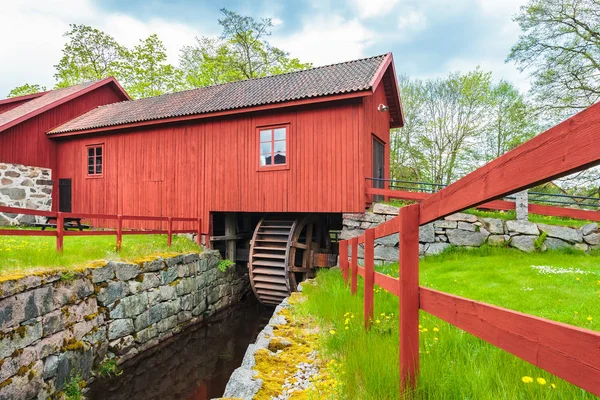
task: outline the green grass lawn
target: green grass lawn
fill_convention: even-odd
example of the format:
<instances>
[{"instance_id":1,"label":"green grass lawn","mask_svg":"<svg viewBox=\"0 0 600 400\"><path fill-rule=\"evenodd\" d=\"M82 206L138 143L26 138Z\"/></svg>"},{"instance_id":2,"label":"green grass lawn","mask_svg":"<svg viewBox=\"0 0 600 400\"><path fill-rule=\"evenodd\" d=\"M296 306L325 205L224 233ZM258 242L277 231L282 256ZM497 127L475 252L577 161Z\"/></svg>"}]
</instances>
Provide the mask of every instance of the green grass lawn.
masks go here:
<instances>
[{"instance_id":1,"label":"green grass lawn","mask_svg":"<svg viewBox=\"0 0 600 400\"><path fill-rule=\"evenodd\" d=\"M476 250L455 250L438 256L425 258L420 263L421 285L554 320L594 330L600 330L600 256L580 253L551 252L528 254L512 249L484 247ZM422 311L420 319L421 376L415 398L422 399L591 399L596 397ZM359 295L351 296L338 270L323 270L316 277L316 286L305 285L307 301L298 305L295 312L316 318L322 326L322 348L327 356L337 359L342 365L343 373L338 378L342 380L344 396L350 399L398 399L398 299L376 287L375 300L375 321L373 329L366 333L362 328L362 280L359 278ZM534 378L532 384L521 381L526 376ZM397 273L397 265L386 269Z\"/></svg>"},{"instance_id":2,"label":"green grass lawn","mask_svg":"<svg viewBox=\"0 0 600 400\"><path fill-rule=\"evenodd\" d=\"M198 245L185 237L174 235L172 247L167 247L167 235L124 235L121 252L116 252L116 239L114 235L108 236L98 236L64 237L64 248L62 253L56 253L56 237L2 236L0 231L0 279L10 275L51 268L78 266L87 262L98 260L128 260L160 253L175 252L200 251Z\"/></svg>"}]
</instances>

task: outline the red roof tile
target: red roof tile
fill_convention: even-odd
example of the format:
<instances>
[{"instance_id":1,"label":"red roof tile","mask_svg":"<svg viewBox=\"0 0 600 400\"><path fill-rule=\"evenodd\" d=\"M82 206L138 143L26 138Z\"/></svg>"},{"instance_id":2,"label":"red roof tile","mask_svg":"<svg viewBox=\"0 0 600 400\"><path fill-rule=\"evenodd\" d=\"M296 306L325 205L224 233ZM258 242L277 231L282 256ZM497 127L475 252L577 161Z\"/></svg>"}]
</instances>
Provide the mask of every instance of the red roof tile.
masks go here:
<instances>
[{"instance_id":1,"label":"red roof tile","mask_svg":"<svg viewBox=\"0 0 600 400\"><path fill-rule=\"evenodd\" d=\"M63 133L168 118L225 111L270 104L370 90L372 81L385 60L386 54L374 57L314 68L306 70L206 87L131 101L116 103L98 107L81 116L74 119L53 130L48 134Z\"/></svg>"},{"instance_id":2,"label":"red roof tile","mask_svg":"<svg viewBox=\"0 0 600 400\"><path fill-rule=\"evenodd\" d=\"M118 85L112 76L104 79L80 84L65 88L48 91L41 95L18 106L0 114L0 132L40 113L55 105L61 104L62 102L67 101L74 97L87 92L87 90L110 82L114 82ZM125 98L127 94L123 92Z\"/></svg>"}]
</instances>

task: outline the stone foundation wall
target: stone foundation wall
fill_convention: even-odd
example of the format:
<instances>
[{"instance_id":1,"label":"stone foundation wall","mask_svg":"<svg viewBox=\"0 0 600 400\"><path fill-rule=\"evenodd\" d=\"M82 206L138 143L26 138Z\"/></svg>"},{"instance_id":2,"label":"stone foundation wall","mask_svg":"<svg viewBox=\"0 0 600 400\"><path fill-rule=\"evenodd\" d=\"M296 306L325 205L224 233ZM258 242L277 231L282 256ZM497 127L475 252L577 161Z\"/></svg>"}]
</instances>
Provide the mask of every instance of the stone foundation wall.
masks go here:
<instances>
[{"instance_id":1,"label":"stone foundation wall","mask_svg":"<svg viewBox=\"0 0 600 400\"><path fill-rule=\"evenodd\" d=\"M569 248L585 251L600 247L600 232L596 223L589 224L577 229L555 225L537 224L525 221L507 220L492 218L483 218L463 213L457 213L420 227L419 231L421 256L439 254L450 246L479 247L485 244L497 246L510 246L526 252L532 252L536 250L544 251L548 249ZM361 235L367 229L372 228L397 216L399 208L389 205L376 203L371 210L364 213L343 215L343 229L339 238L346 239ZM398 261L398 235L391 235L375 240L375 261L380 264ZM363 259L364 246L360 245L358 251L359 260ZM544 240L538 240L542 235Z\"/></svg>"},{"instance_id":2,"label":"stone foundation wall","mask_svg":"<svg viewBox=\"0 0 600 400\"><path fill-rule=\"evenodd\" d=\"M194 253L163 258L154 258L134 263L114 262L102 262L77 272L60 272L43 275L33 275L0 283L0 399L44 399L63 390L73 376L88 381L97 367L108 359L114 359L121 363L169 338L189 325L193 324L238 301L248 288L248 275L230 267L225 273L218 270L218 251L206 251L199 255Z\"/></svg>"},{"instance_id":3,"label":"stone foundation wall","mask_svg":"<svg viewBox=\"0 0 600 400\"><path fill-rule=\"evenodd\" d=\"M4 206L24 208L39 210L51 211L52 203L52 178L51 169L26 166L17 164L0 163L0 205ZM0 213L0 226L28 224L35 223L39 217L17 214Z\"/></svg>"}]
</instances>

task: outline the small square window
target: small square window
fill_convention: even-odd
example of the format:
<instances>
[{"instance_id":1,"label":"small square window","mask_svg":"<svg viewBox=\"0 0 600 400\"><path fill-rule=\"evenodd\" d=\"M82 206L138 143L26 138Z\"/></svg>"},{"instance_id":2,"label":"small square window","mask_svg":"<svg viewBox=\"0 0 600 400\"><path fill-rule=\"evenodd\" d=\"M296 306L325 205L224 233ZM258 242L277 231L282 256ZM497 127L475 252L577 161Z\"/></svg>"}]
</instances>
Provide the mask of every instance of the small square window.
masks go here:
<instances>
[{"instance_id":1,"label":"small square window","mask_svg":"<svg viewBox=\"0 0 600 400\"><path fill-rule=\"evenodd\" d=\"M287 165L288 139L287 135L289 126L288 125L267 127L259 129L259 169L263 166L265 170L272 169L281 169Z\"/></svg>"},{"instance_id":2,"label":"small square window","mask_svg":"<svg viewBox=\"0 0 600 400\"><path fill-rule=\"evenodd\" d=\"M103 145L91 145L87 147L87 172L88 176L93 177L101 177L103 174Z\"/></svg>"}]
</instances>

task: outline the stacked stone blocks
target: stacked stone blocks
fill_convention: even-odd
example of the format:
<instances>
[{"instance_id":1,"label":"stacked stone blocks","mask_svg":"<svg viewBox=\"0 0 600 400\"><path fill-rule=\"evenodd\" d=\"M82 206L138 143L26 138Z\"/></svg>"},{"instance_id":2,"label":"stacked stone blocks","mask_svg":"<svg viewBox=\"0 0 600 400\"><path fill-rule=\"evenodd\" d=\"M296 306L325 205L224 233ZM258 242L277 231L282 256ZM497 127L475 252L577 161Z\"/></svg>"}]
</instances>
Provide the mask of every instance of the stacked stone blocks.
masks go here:
<instances>
[{"instance_id":1,"label":"stacked stone blocks","mask_svg":"<svg viewBox=\"0 0 600 400\"><path fill-rule=\"evenodd\" d=\"M46 211L51 210L52 204L52 187L53 183L51 175L51 170L46 168L33 167L16 164L0 163L0 206L4 206ZM20 214L4 213L0 213L0 226L31 224L37 222L41 222L40 217Z\"/></svg>"},{"instance_id":2,"label":"stacked stone blocks","mask_svg":"<svg viewBox=\"0 0 600 400\"><path fill-rule=\"evenodd\" d=\"M73 273L55 273L38 276L33 275L0 283L0 399L44 399L61 391L73 376L78 376L84 380L89 380L95 367L108 358L114 358L121 363L169 338L188 325L193 324L238 301L248 288L248 274L238 274L233 267L222 273L218 268L218 251L207 251L199 255L194 253L165 258L148 259L137 263L103 262L98 266Z\"/></svg>"},{"instance_id":3,"label":"stacked stone blocks","mask_svg":"<svg viewBox=\"0 0 600 400\"><path fill-rule=\"evenodd\" d=\"M592 223L579 228L534 223L525 221L484 218L464 213L456 213L420 227L419 231L421 256L439 254L450 246L471 247L479 247L485 244L496 246L510 246L526 252L543 251L548 249L571 248L584 251L600 248L600 232L596 223ZM371 210L364 213L343 214L343 229L339 238L346 239L362 235L366 229L373 228L397 216L399 208L387 204L376 203ZM398 234L375 239L375 262L380 264L398 261ZM363 260L363 244L358 247L358 259Z\"/></svg>"}]
</instances>

